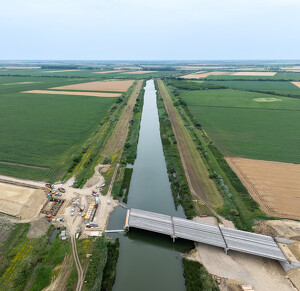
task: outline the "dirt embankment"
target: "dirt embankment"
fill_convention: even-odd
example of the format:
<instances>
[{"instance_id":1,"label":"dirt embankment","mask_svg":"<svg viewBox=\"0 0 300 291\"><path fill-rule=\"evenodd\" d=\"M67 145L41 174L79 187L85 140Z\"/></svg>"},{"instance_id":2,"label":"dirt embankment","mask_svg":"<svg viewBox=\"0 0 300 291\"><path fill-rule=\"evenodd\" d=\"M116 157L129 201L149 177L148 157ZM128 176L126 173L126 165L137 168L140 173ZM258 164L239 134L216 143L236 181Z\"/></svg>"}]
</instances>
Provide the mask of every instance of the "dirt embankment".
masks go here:
<instances>
[{"instance_id":1,"label":"dirt embankment","mask_svg":"<svg viewBox=\"0 0 300 291\"><path fill-rule=\"evenodd\" d=\"M130 96L127 104L123 110L112 134L106 144L106 145L101 154L101 156L106 156L114 154L119 154L123 150L124 144L127 138L129 127L129 123L133 115L133 109L135 105L137 97L138 97L143 85L143 80L137 81L137 83L133 91Z\"/></svg>"},{"instance_id":2,"label":"dirt embankment","mask_svg":"<svg viewBox=\"0 0 300 291\"><path fill-rule=\"evenodd\" d=\"M171 122L173 130L177 143L182 163L192 195L196 198L202 200L210 209L215 215L217 215L211 206L220 206L222 203L222 198L218 199L220 195L214 182L208 178L209 174L207 169L190 135L172 101L163 83L159 80L158 82L160 93L164 101L165 106Z\"/></svg>"},{"instance_id":3,"label":"dirt embankment","mask_svg":"<svg viewBox=\"0 0 300 291\"><path fill-rule=\"evenodd\" d=\"M224 252L223 249L205 244L196 243L196 250L189 255L187 258L201 262L211 274L223 278L220 290L241 290L239 286L242 284L251 284L254 290L266 291L273 290L277 290L286 291L295 290L292 285L290 280L286 276L286 274L281 266L277 261L252 255L229 250L227 256ZM291 238L300 233L300 222L284 220L285 221L265 221L256 228L256 232L268 235L277 236L281 236L287 238ZM292 272L288 272L288 277L295 283L295 277L299 274L297 270ZM216 224L216 221L212 220L207 220L204 222L211 224Z\"/></svg>"}]
</instances>

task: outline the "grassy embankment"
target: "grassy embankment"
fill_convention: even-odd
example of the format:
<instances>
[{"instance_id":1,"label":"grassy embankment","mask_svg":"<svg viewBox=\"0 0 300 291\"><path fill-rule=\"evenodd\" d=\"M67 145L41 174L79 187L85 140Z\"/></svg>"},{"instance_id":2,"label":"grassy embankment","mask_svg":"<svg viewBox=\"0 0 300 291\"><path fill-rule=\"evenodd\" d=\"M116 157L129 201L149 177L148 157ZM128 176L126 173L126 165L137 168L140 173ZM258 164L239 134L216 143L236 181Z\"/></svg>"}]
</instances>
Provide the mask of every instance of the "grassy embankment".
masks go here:
<instances>
[{"instance_id":1,"label":"grassy embankment","mask_svg":"<svg viewBox=\"0 0 300 291\"><path fill-rule=\"evenodd\" d=\"M189 132L190 130L184 121L181 116L182 112L179 112L173 104L173 102L169 93L162 81L158 81L161 95L162 95L175 136L181 160L191 193L195 202L196 209L199 214L210 214L210 212L214 213L213 207L220 207L223 203L222 197L220 194L215 184L212 180L208 179L209 173L203 160Z\"/></svg>"},{"instance_id":2,"label":"grassy embankment","mask_svg":"<svg viewBox=\"0 0 300 291\"><path fill-rule=\"evenodd\" d=\"M88 148L84 148L82 152L77 156L73 159L74 163L69 170L69 172L76 175L76 186L81 188L92 175L93 175L95 166L102 160L102 164L105 162L103 161L109 157L101 157L101 153L107 143L117 124L121 114L129 99L136 85L135 83L124 95L124 99L117 99L122 101L118 102L112 106L109 113L102 124L100 129L95 134L92 138L88 146ZM115 156L109 158L114 159L117 157ZM79 160L81 161L77 164L75 163Z\"/></svg>"},{"instance_id":3,"label":"grassy embankment","mask_svg":"<svg viewBox=\"0 0 300 291\"><path fill-rule=\"evenodd\" d=\"M131 178L133 170L132 168L126 168L127 164L133 165L136 158L137 150L138 139L139 137L140 123L142 115L144 96L144 88L146 83L145 79L142 86L143 89L140 92L135 105L133 109L133 115L130 121L130 125L126 141L123 149L120 166L117 175L112 191L112 193L115 199L121 199L123 196L123 200L126 204L127 202Z\"/></svg>"},{"instance_id":4,"label":"grassy embankment","mask_svg":"<svg viewBox=\"0 0 300 291\"><path fill-rule=\"evenodd\" d=\"M178 205L182 205L184 209L186 215L189 219L193 218L196 214L188 184L181 162L180 156L178 151L176 139L173 132L172 126L167 114L162 97L157 86L157 82L155 82L157 93L157 102L160 125L160 131L163 148L164 153L166 161L168 174L171 185L172 193L176 208Z\"/></svg>"},{"instance_id":5,"label":"grassy embankment","mask_svg":"<svg viewBox=\"0 0 300 291\"><path fill-rule=\"evenodd\" d=\"M185 100L181 100L182 92L179 93L175 87L174 89L174 82L170 82L169 92L173 98L174 105L181 114L181 117L184 121L195 144L208 170L210 178L214 180L223 198L223 205L219 207L215 207L215 210L220 214L233 221L237 228L251 231L255 219L261 218L265 218L265 216L257 204L252 198L238 178L227 164L222 155L215 146L204 130L199 122L189 111L185 104ZM218 94L219 90L212 90L195 91L191 91L188 93L199 92L204 92L213 91L214 94Z\"/></svg>"},{"instance_id":6,"label":"grassy embankment","mask_svg":"<svg viewBox=\"0 0 300 291\"><path fill-rule=\"evenodd\" d=\"M186 284L187 291L217 291L220 289L219 288L213 279L211 275L201 263L183 258L182 261L184 269L185 284Z\"/></svg>"},{"instance_id":7,"label":"grassy embankment","mask_svg":"<svg viewBox=\"0 0 300 291\"><path fill-rule=\"evenodd\" d=\"M118 258L119 249L119 241L117 240L114 242L110 241L103 237L100 237L95 239L91 239L91 238L78 241L78 246L79 254L82 264L84 270L86 270L86 274L82 290L111 290L115 280L116 272L116 266ZM73 269L67 285L67 290L73 290L77 283L77 275L76 270ZM87 258L88 254L92 255Z\"/></svg>"},{"instance_id":8,"label":"grassy embankment","mask_svg":"<svg viewBox=\"0 0 300 291\"><path fill-rule=\"evenodd\" d=\"M5 248L1 249L0 257L1 255L0 282L0 290L41 290L50 284L52 276L55 275L54 268L60 265L64 259L71 251L71 247L70 243L66 241L62 242L56 237L49 245L48 243L49 237L54 229L51 226L46 234L38 238L30 239L26 237L29 230L29 224L16 224L7 241ZM36 266L37 262L41 263L37 266Z\"/></svg>"}]
</instances>

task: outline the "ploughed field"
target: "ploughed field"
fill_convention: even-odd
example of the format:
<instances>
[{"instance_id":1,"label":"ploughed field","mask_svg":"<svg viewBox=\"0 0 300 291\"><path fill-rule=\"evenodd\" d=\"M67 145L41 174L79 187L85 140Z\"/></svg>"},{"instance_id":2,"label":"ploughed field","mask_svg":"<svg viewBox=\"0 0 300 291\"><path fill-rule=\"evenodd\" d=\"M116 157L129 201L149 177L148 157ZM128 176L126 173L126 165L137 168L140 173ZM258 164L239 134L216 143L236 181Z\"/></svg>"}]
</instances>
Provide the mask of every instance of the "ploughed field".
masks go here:
<instances>
[{"instance_id":1,"label":"ploughed field","mask_svg":"<svg viewBox=\"0 0 300 291\"><path fill-rule=\"evenodd\" d=\"M107 115L109 110L118 98L105 98L90 96L59 95L31 93L21 93L32 90L47 90L53 87L87 82L85 79L37 77L23 77L1 76L0 81L0 106L1 110L0 119L0 174L38 180L49 178L57 178L65 173L70 165L74 153L78 152L87 139ZM22 165L27 165L35 167L27 167Z\"/></svg>"}]
</instances>

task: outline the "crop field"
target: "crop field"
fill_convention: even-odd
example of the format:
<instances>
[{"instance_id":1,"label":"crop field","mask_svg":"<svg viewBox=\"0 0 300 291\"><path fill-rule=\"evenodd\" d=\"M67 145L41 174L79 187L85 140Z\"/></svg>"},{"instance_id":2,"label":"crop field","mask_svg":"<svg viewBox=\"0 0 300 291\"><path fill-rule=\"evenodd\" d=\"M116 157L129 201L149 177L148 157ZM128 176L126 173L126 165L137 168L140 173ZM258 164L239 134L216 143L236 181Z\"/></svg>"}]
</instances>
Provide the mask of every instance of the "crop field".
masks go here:
<instances>
[{"instance_id":1,"label":"crop field","mask_svg":"<svg viewBox=\"0 0 300 291\"><path fill-rule=\"evenodd\" d=\"M111 79L117 79L121 80L126 79L142 79L149 76L158 77L170 76L176 73L177 75L181 73L175 70L149 71L141 71L130 71L127 69L119 68L100 71L102 70L98 69L86 69L84 68L80 69L68 70L60 69L62 70L44 69L30 69L22 68L18 69L14 68L10 69L6 69L0 66L0 77L5 76L14 78L18 78L18 75L21 79L25 79L27 75L27 77L37 77L37 80L29 80L32 81L44 81L46 78L59 80L60 79L65 79L64 81L70 83L70 84L82 82L97 81ZM62 82L62 85L66 85L66 83ZM49 86L44 89L50 88ZM124 73L126 72L131 74Z\"/></svg>"},{"instance_id":2,"label":"crop field","mask_svg":"<svg viewBox=\"0 0 300 291\"><path fill-rule=\"evenodd\" d=\"M300 82L290 82L293 84L299 88L300 88Z\"/></svg>"},{"instance_id":3,"label":"crop field","mask_svg":"<svg viewBox=\"0 0 300 291\"><path fill-rule=\"evenodd\" d=\"M154 73L158 71L149 71L151 70L147 71L139 70L141 71L135 71L125 72L122 74L145 74Z\"/></svg>"},{"instance_id":4,"label":"crop field","mask_svg":"<svg viewBox=\"0 0 300 291\"><path fill-rule=\"evenodd\" d=\"M235 156L255 159L293 163L300 163L300 154L299 150L300 138L300 100L298 99L260 93L226 89L220 89L218 90L180 91L180 96L187 104L191 112L196 118L223 153L226 156L230 157ZM276 102L270 102L269 98L274 98Z\"/></svg>"},{"instance_id":5,"label":"crop field","mask_svg":"<svg viewBox=\"0 0 300 291\"><path fill-rule=\"evenodd\" d=\"M299 196L300 182L299 178L300 174L300 165L298 164L274 162L237 158L227 158L226 160L239 177L248 190L252 197L260 204L262 208L268 215L285 218L300 219L300 203Z\"/></svg>"},{"instance_id":6,"label":"crop field","mask_svg":"<svg viewBox=\"0 0 300 291\"><path fill-rule=\"evenodd\" d=\"M300 73L294 72L278 72L276 75L272 76L245 76L228 74L218 75L211 75L207 77L205 77L209 80L257 80L261 81L268 80L277 80L296 81L300 81Z\"/></svg>"},{"instance_id":7,"label":"crop field","mask_svg":"<svg viewBox=\"0 0 300 291\"><path fill-rule=\"evenodd\" d=\"M107 80L109 81L99 81L83 83L76 84L57 87L50 88L50 89L63 90L77 90L96 91L105 91L120 92L124 92L128 90L133 83L135 81L131 80L127 80L119 81Z\"/></svg>"},{"instance_id":8,"label":"crop field","mask_svg":"<svg viewBox=\"0 0 300 291\"><path fill-rule=\"evenodd\" d=\"M47 94L25 94L20 92L31 90L43 90L51 87L77 83L79 81L71 78L25 77L3 76L0 79L0 106L1 110L0 121L0 162L8 162L7 164L0 163L0 174L38 180L51 178L55 179L62 176L71 162L71 156L78 151L107 115L110 108L116 102L117 98L102 98L90 96L57 95ZM27 70L30 74L38 69ZM25 166L27 165L36 166L31 168Z\"/></svg>"},{"instance_id":9,"label":"crop field","mask_svg":"<svg viewBox=\"0 0 300 291\"><path fill-rule=\"evenodd\" d=\"M117 93L116 93L90 92L84 92L78 91L80 92L72 91L60 91L42 90L30 90L28 91L24 91L21 93L25 93L48 94L61 95L86 96L105 97L119 97L122 95Z\"/></svg>"},{"instance_id":10,"label":"crop field","mask_svg":"<svg viewBox=\"0 0 300 291\"><path fill-rule=\"evenodd\" d=\"M299 96L300 98L300 88L297 87L297 85L290 82L284 81L205 81L205 84L211 84L219 86L223 86L234 89L243 90L257 91L266 92L271 92L275 94L282 95L292 95Z\"/></svg>"},{"instance_id":11,"label":"crop field","mask_svg":"<svg viewBox=\"0 0 300 291\"><path fill-rule=\"evenodd\" d=\"M246 72L238 72L230 73L231 75L240 76L275 76L276 74L276 72L248 72L244 71Z\"/></svg>"}]
</instances>

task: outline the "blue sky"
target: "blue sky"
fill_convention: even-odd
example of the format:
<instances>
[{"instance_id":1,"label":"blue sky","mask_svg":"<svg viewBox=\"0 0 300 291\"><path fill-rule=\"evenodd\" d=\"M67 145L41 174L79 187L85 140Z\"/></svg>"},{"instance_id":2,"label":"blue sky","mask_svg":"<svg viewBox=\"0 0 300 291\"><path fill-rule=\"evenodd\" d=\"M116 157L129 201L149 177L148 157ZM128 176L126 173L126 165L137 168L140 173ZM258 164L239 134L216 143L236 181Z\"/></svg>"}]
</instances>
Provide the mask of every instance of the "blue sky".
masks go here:
<instances>
[{"instance_id":1,"label":"blue sky","mask_svg":"<svg viewBox=\"0 0 300 291\"><path fill-rule=\"evenodd\" d=\"M300 59L300 40L299 36L300 26L300 0L167 0L9 0L0 0L0 59L45 59L118 60L216 60L225 59L230 60L247 59L251 60L260 59Z\"/></svg>"}]
</instances>

